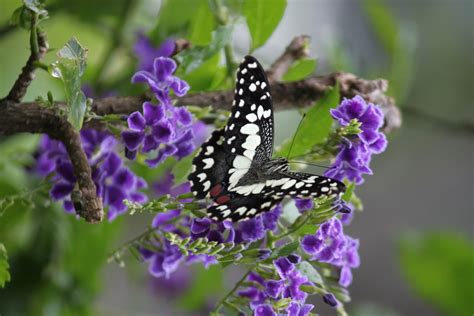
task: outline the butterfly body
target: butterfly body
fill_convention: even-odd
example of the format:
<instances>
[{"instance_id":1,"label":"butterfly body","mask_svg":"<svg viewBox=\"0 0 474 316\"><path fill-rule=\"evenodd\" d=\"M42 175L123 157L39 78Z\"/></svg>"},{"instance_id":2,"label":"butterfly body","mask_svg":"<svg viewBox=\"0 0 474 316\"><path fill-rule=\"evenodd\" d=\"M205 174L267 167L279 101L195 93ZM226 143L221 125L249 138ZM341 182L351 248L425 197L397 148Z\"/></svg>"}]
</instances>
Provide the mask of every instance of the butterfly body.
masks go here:
<instances>
[{"instance_id":1,"label":"butterfly body","mask_svg":"<svg viewBox=\"0 0 474 316\"><path fill-rule=\"evenodd\" d=\"M203 198L210 197L215 202L208 210L209 216L215 220L222 220L229 219L235 221L246 219L271 209L285 197L314 197L325 196L336 197L346 190L344 184L336 180L312 174L289 171L288 162L285 158L272 159L274 130L273 110L269 85L262 67L254 57L246 56L241 64L237 73L235 96L231 115L224 129L215 130L207 141L201 146L201 150L193 160L193 171L188 178L191 183L191 188L196 198Z\"/></svg>"}]
</instances>

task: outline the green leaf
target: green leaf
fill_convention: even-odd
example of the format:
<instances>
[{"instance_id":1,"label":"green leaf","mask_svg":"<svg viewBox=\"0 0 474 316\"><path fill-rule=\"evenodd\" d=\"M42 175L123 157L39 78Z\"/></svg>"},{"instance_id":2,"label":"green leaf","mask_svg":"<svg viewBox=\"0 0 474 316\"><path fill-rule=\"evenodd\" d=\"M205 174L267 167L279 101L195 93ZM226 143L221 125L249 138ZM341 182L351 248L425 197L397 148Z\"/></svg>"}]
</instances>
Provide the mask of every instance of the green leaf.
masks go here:
<instances>
[{"instance_id":1,"label":"green leaf","mask_svg":"<svg viewBox=\"0 0 474 316\"><path fill-rule=\"evenodd\" d=\"M219 67L220 59L219 54L216 54L200 65L200 66L188 73L181 76L181 78L189 84L191 88L191 92L203 91L212 90L216 89L225 77L226 71L226 67Z\"/></svg>"},{"instance_id":2,"label":"green leaf","mask_svg":"<svg viewBox=\"0 0 474 316\"><path fill-rule=\"evenodd\" d=\"M77 130L81 129L87 106L87 99L81 89L81 79L86 67L86 63L87 49L83 48L81 44L73 37L67 42L65 46L58 51L59 60L52 64L51 75L62 80L67 101L68 115L68 119Z\"/></svg>"},{"instance_id":3,"label":"green leaf","mask_svg":"<svg viewBox=\"0 0 474 316\"><path fill-rule=\"evenodd\" d=\"M23 0L24 4L24 6L41 17L46 17L48 14L47 10L44 9L44 4L37 0Z\"/></svg>"},{"instance_id":4,"label":"green leaf","mask_svg":"<svg viewBox=\"0 0 474 316\"><path fill-rule=\"evenodd\" d=\"M233 29L233 25L228 25L224 26L219 26L213 33L212 41L209 45L203 46L197 46L190 49L185 50L174 57L179 61L180 65L180 72L186 74L197 68L205 61L209 59L219 52L226 44L230 42Z\"/></svg>"},{"instance_id":5,"label":"green leaf","mask_svg":"<svg viewBox=\"0 0 474 316\"><path fill-rule=\"evenodd\" d=\"M283 81L295 81L303 79L314 73L316 69L317 63L315 59L304 59L296 61L292 66L291 66L283 77Z\"/></svg>"},{"instance_id":6,"label":"green leaf","mask_svg":"<svg viewBox=\"0 0 474 316\"><path fill-rule=\"evenodd\" d=\"M174 176L174 181L175 185L179 184L184 181L186 181L187 176L190 172L192 167L192 159L194 158L194 154L192 154L180 160L173 166L172 173Z\"/></svg>"},{"instance_id":7,"label":"green leaf","mask_svg":"<svg viewBox=\"0 0 474 316\"><path fill-rule=\"evenodd\" d=\"M0 288L4 288L5 284L11 280L11 277L9 271L9 265L7 259L8 259L7 252L5 247L1 242L0 245Z\"/></svg>"},{"instance_id":8,"label":"green leaf","mask_svg":"<svg viewBox=\"0 0 474 316\"><path fill-rule=\"evenodd\" d=\"M447 233L406 234L400 242L399 247L400 262L407 281L416 293L439 308L445 315L474 315L474 307L471 296L474 292L474 245L468 239L455 234Z\"/></svg>"},{"instance_id":9,"label":"green leaf","mask_svg":"<svg viewBox=\"0 0 474 316\"><path fill-rule=\"evenodd\" d=\"M246 18L247 23L252 39L252 51L264 44L275 30L284 14L287 4L286 0L261 0L257 1L253 0L244 0L243 5L243 13Z\"/></svg>"},{"instance_id":10,"label":"green leaf","mask_svg":"<svg viewBox=\"0 0 474 316\"><path fill-rule=\"evenodd\" d=\"M212 40L212 33L216 26L215 20L212 12L206 2L202 2L198 9L195 13L194 19L191 21L190 30L188 38L190 42L194 45L208 45Z\"/></svg>"},{"instance_id":11,"label":"green leaf","mask_svg":"<svg viewBox=\"0 0 474 316\"><path fill-rule=\"evenodd\" d=\"M306 117L302 122L294 141L291 154L292 157L298 157L310 152L313 146L324 142L327 138L330 132L333 121L329 110L336 107L339 103L340 98L338 85L336 86L328 92L328 93L306 112ZM288 139L281 147L278 151L278 155L286 157L291 145L291 139Z\"/></svg>"},{"instance_id":12,"label":"green leaf","mask_svg":"<svg viewBox=\"0 0 474 316\"><path fill-rule=\"evenodd\" d=\"M313 282L319 285L324 286L324 282L323 279L317 270L307 261L302 261L298 266L298 270L312 282Z\"/></svg>"},{"instance_id":13,"label":"green leaf","mask_svg":"<svg viewBox=\"0 0 474 316\"><path fill-rule=\"evenodd\" d=\"M161 4L157 22L149 37L155 39L157 44L172 35L178 37L182 37L189 38L190 33L192 33L191 27L194 23L193 20L198 18L196 13L203 4L207 4L207 0L195 0L191 1L187 0L164 0Z\"/></svg>"},{"instance_id":14,"label":"green leaf","mask_svg":"<svg viewBox=\"0 0 474 316\"><path fill-rule=\"evenodd\" d=\"M291 254L295 252L298 248L300 243L298 242L300 241L294 241L287 244L282 247L278 248L274 251L273 252L271 256L273 258L277 258L290 255Z\"/></svg>"}]
</instances>

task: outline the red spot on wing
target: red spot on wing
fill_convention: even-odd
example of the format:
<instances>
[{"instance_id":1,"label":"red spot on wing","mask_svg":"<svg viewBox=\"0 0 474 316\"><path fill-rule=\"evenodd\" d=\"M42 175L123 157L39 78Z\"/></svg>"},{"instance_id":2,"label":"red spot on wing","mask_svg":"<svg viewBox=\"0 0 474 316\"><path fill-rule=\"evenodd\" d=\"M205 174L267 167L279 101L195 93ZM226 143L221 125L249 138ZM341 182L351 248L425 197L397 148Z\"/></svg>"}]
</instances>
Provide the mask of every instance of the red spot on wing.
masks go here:
<instances>
[{"instance_id":1,"label":"red spot on wing","mask_svg":"<svg viewBox=\"0 0 474 316\"><path fill-rule=\"evenodd\" d=\"M224 204L230 201L230 197L228 195L224 195L219 197L215 200L217 204Z\"/></svg>"},{"instance_id":2,"label":"red spot on wing","mask_svg":"<svg viewBox=\"0 0 474 316\"><path fill-rule=\"evenodd\" d=\"M220 184L216 184L218 185L213 186L210 191L210 195L213 197L214 197L218 196L221 192L222 190L222 186Z\"/></svg>"}]
</instances>

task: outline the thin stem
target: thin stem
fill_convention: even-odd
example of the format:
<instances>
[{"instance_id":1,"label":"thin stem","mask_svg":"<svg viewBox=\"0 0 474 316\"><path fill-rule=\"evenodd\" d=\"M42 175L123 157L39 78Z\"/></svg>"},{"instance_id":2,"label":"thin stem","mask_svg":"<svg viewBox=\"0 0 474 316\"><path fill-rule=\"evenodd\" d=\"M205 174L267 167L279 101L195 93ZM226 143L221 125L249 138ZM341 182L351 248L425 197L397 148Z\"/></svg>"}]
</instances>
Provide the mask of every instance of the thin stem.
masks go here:
<instances>
[{"instance_id":1,"label":"thin stem","mask_svg":"<svg viewBox=\"0 0 474 316\"><path fill-rule=\"evenodd\" d=\"M215 13L214 15L217 23L224 26L229 24L229 19L221 0L212 0L212 4L215 8ZM235 60L231 43L229 43L224 46L224 53L226 59L227 71L229 77L234 77L234 70L237 66Z\"/></svg>"},{"instance_id":2,"label":"thin stem","mask_svg":"<svg viewBox=\"0 0 474 316\"><path fill-rule=\"evenodd\" d=\"M247 271L235 285L217 304L214 310L215 313L219 312L222 307L224 303L230 296L234 294L234 293L241 285L246 279L251 272L252 270L252 268Z\"/></svg>"}]
</instances>

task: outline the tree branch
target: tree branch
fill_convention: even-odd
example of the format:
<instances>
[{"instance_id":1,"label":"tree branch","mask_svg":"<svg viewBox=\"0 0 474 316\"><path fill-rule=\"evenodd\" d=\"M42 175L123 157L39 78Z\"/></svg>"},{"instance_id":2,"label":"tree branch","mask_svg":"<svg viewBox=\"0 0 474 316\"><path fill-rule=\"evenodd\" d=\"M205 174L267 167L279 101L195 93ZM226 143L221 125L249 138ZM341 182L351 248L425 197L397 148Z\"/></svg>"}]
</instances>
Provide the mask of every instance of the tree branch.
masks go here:
<instances>
[{"instance_id":1,"label":"tree branch","mask_svg":"<svg viewBox=\"0 0 474 316\"><path fill-rule=\"evenodd\" d=\"M271 84L272 99L274 108L276 111L309 106L319 99L330 89L339 83L341 98L351 98L356 95L360 95L367 101L379 105L385 114L385 122L384 131L388 132L401 126L401 118L400 113L394 102L393 98L385 95L388 87L387 81L382 79L370 80L361 79L350 73L333 73L325 76L314 76L300 81L285 83L275 83ZM93 100L92 111L99 115L116 114L127 114L137 111L141 111L142 105L144 101L149 99L145 96L137 96L133 97L111 97ZM234 92L230 90L226 91L204 92L187 95L176 100L177 106L192 105L204 107L212 105L215 108L229 110L231 109Z\"/></svg>"},{"instance_id":2,"label":"tree branch","mask_svg":"<svg viewBox=\"0 0 474 316\"><path fill-rule=\"evenodd\" d=\"M310 37L306 35L301 35L294 38L291 43L287 46L283 54L272 64L270 68L267 72L267 77L270 83L281 81L282 77L296 60L306 57L309 55L308 45Z\"/></svg>"},{"instance_id":3,"label":"tree branch","mask_svg":"<svg viewBox=\"0 0 474 316\"><path fill-rule=\"evenodd\" d=\"M5 99L19 103L22 99L26 93L28 87L36 75L34 74L36 67L35 63L39 61L43 58L46 53L48 49L48 45L46 35L45 33L38 30L37 27L37 15L32 13L32 18L31 25L32 23L30 38L31 52L29 57L19 76L15 82L9 93L5 98Z\"/></svg>"},{"instance_id":4,"label":"tree branch","mask_svg":"<svg viewBox=\"0 0 474 316\"><path fill-rule=\"evenodd\" d=\"M73 167L78 186L78 194L74 194L73 200L76 213L89 222L97 222L103 219L103 208L101 198L97 196L95 184L92 179L91 170L86 156L83 150L80 135L68 121L66 117L35 102L19 104L25 95L28 87L34 78L35 66L44 56L48 49L46 34L38 30L37 25L38 14L32 12L30 39L30 55L19 76L7 96L0 100L0 135L9 135L22 132L37 133L44 133L54 139L61 141L65 147Z\"/></svg>"},{"instance_id":5,"label":"tree branch","mask_svg":"<svg viewBox=\"0 0 474 316\"><path fill-rule=\"evenodd\" d=\"M8 135L25 132L34 133L43 133L54 139L61 141L64 145L74 168L74 174L77 180L80 196L79 203L75 203L76 212L88 222L97 222L102 220L103 214L102 202L101 198L96 195L96 188L91 176L91 170L86 156L83 150L81 140L79 135L74 128L67 120L67 118L56 113L52 110L36 103L29 103L17 104L10 100L2 101L0 112L0 135Z\"/></svg>"}]
</instances>

